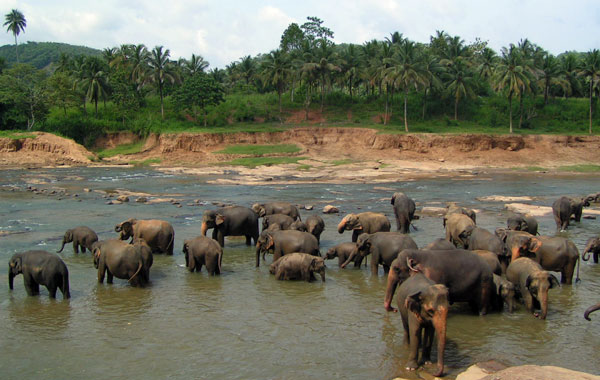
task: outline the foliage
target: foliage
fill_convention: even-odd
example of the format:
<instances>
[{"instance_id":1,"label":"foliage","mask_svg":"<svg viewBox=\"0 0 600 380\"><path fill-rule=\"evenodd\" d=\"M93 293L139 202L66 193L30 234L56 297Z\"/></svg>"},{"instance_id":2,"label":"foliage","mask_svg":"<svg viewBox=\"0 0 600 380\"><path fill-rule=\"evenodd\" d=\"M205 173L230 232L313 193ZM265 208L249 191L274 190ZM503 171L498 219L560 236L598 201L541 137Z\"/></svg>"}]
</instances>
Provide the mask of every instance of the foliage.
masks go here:
<instances>
[{"instance_id":1,"label":"foliage","mask_svg":"<svg viewBox=\"0 0 600 380\"><path fill-rule=\"evenodd\" d=\"M106 149L95 152L100 159L111 157L118 155L128 155L138 153L142 151L145 141L141 141L129 144L123 144L113 148Z\"/></svg>"},{"instance_id":2,"label":"foliage","mask_svg":"<svg viewBox=\"0 0 600 380\"><path fill-rule=\"evenodd\" d=\"M43 121L48 112L48 106L49 104L46 87L46 73L37 70L32 66L25 64L18 64L10 69L4 71L0 78L0 104L8 105L11 109L7 115L3 115L2 129L20 129L25 128L30 131L36 124L36 122Z\"/></svg>"},{"instance_id":3,"label":"foliage","mask_svg":"<svg viewBox=\"0 0 600 380\"><path fill-rule=\"evenodd\" d=\"M69 56L73 57L81 55L86 56L100 56L102 51L87 47L54 42L35 42L29 41L26 43L19 44L19 62L29 64L39 69L49 68L51 66L57 65L61 55ZM4 59L9 66L16 63L16 55L14 45L5 45L0 47L0 57Z\"/></svg>"},{"instance_id":4,"label":"foliage","mask_svg":"<svg viewBox=\"0 0 600 380\"><path fill-rule=\"evenodd\" d=\"M202 73L198 73L185 79L182 85L173 95L173 100L177 108L192 113L194 120L198 121L198 113L202 110L205 128L207 125L207 118L206 109L210 106L215 106L223 102L223 88L210 76Z\"/></svg>"},{"instance_id":5,"label":"foliage","mask_svg":"<svg viewBox=\"0 0 600 380\"><path fill-rule=\"evenodd\" d=\"M266 166L286 164L297 164L301 160L306 159L306 157L248 157L246 158L240 158L227 162L220 164L222 165L245 166L245 167L254 168L258 166Z\"/></svg>"},{"instance_id":6,"label":"foliage","mask_svg":"<svg viewBox=\"0 0 600 380\"><path fill-rule=\"evenodd\" d=\"M213 153L246 155L261 156L275 154L290 154L299 152L302 150L294 144L280 144L276 145L235 145L229 146L222 150Z\"/></svg>"},{"instance_id":7,"label":"foliage","mask_svg":"<svg viewBox=\"0 0 600 380\"><path fill-rule=\"evenodd\" d=\"M17 59L17 63L19 62L18 49L17 36L25 29L26 25L26 20L22 12L16 9L12 9L12 11L5 15L5 23L2 25L7 27L7 32L11 32L14 36L15 40L15 50Z\"/></svg>"}]
</instances>

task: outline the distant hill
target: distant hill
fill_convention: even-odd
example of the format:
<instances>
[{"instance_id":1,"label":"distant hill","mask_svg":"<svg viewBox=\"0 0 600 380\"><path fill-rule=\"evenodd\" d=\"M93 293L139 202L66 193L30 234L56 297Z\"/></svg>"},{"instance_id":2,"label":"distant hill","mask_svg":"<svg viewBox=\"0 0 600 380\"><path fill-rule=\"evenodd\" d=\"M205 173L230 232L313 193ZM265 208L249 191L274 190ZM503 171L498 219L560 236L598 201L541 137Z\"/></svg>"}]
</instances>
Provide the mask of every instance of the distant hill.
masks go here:
<instances>
[{"instance_id":1,"label":"distant hill","mask_svg":"<svg viewBox=\"0 0 600 380\"><path fill-rule=\"evenodd\" d=\"M65 53L73 56L82 55L92 55L99 56L103 51L87 47L72 45L64 43L48 42L30 42L19 44L19 61L22 63L27 63L32 65L39 69L46 68L52 63L57 62L61 53ZM5 45L0 47L0 57L4 58L6 62L9 66L16 62L16 57L15 44L10 45Z\"/></svg>"}]
</instances>

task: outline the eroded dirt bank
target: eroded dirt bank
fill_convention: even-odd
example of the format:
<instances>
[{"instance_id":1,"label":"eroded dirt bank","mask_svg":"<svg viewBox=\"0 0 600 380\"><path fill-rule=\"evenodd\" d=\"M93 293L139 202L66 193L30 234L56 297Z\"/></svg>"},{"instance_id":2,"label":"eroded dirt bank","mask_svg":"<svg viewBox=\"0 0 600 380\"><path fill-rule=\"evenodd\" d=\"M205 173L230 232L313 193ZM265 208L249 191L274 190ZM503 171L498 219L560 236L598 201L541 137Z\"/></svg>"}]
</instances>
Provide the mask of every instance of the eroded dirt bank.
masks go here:
<instances>
[{"instance_id":1,"label":"eroded dirt bank","mask_svg":"<svg viewBox=\"0 0 600 380\"><path fill-rule=\"evenodd\" d=\"M365 178L387 180L410 173L419 174L443 173L460 171L489 170L537 166L545 168L554 168L566 165L600 163L600 136L500 135L449 135L427 134L400 135L380 134L371 129L349 128L299 127L280 132L216 134L203 133L199 134L183 133L179 134L151 135L147 138L142 152L132 155L112 157L96 164L90 160L94 154L70 140L43 133L35 133L36 138L16 139L0 138L0 165L14 167L69 165L125 164L150 159L159 159L162 169L192 172L200 174L220 174L233 168L220 165L238 156L214 153L229 145L236 144L278 144L285 143L298 145L302 151L294 155L301 157L302 170L295 164L249 169L237 167L232 169L248 177L246 181L262 181L284 176L289 179L327 181L345 181ZM111 147L124 143L135 142L136 136L126 133L107 136L97 142L103 147ZM222 178L224 182L236 179ZM339 160L347 160L341 166Z\"/></svg>"}]
</instances>

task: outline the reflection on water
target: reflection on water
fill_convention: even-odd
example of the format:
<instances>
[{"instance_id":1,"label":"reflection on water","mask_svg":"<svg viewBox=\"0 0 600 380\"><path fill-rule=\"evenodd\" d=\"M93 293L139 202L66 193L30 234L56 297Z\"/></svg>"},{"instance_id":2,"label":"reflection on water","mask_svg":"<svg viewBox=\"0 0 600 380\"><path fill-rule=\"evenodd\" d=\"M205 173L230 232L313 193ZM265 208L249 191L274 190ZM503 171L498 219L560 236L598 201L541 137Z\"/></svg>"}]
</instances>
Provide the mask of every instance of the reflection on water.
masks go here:
<instances>
[{"instance_id":1,"label":"reflection on water","mask_svg":"<svg viewBox=\"0 0 600 380\"><path fill-rule=\"evenodd\" d=\"M176 232L174 257L155 255L149 288L131 288L125 280L114 279L114 284L98 284L90 253L76 255L68 248L60 255L69 267L72 299L49 300L47 290L42 287L40 297L27 297L20 276L15 279L15 291L0 285L0 372L3 378L105 378L107 368L119 368L119 374L111 373L111 378L129 378L143 373L146 378L296 379L300 378L387 379L399 376L412 379L420 378L418 373L404 371L408 348L403 345L403 330L399 314L383 311L383 294L386 285L382 268L376 278L366 268L339 270L336 260L327 261L327 282L278 282L267 272L272 256L259 268L254 267L255 249L245 246L243 239L226 239L222 276L210 277L206 272L190 273L179 265L186 263L181 252L183 240L199 235L202 211L214 208L212 202L234 203L249 206L256 201L284 200L313 205L317 211L326 204L338 205L343 215L322 215L327 227L321 238L321 251L350 239L350 233L338 234L335 227L345 213L370 211L385 212L395 226L389 198L392 191L405 191L421 205L441 207L450 200L478 210L478 225L492 230L505 224L507 213L502 202L479 202L474 198L485 195L534 196L533 204L548 206L560 195L587 194L598 190L596 177L548 178L534 174L526 176L502 175L459 180L436 179L378 185L360 184L321 184L257 186L219 186L206 183L206 178L167 175L147 169L93 168L3 172L0 184L0 262L4 266L14 252L40 248L55 252L65 230L84 223L99 233L100 240L116 237L112 226L128 217L164 219L172 223ZM598 374L597 354L600 350L600 317L588 322L582 318L583 311L600 298L600 266L589 262L581 264L582 283L550 290L549 314L546 322L535 319L520 306L514 314L471 315L467 305L453 304L448 322L446 362L450 378L474 362L495 359L510 365L529 363L562 366ZM173 198L181 203L181 209L170 203L107 205L102 190L120 189L151 194L150 198ZM441 218L424 215L411 235L420 247L443 235ZM600 234L598 220L584 220L564 233L582 249L588 237ZM40 189L62 188L79 195L77 199L32 193L26 190L31 184ZM554 222L550 215L539 218L541 234L554 234ZM7 284L6 270L0 270L0 283ZM302 209L303 220L310 213Z\"/></svg>"}]
</instances>

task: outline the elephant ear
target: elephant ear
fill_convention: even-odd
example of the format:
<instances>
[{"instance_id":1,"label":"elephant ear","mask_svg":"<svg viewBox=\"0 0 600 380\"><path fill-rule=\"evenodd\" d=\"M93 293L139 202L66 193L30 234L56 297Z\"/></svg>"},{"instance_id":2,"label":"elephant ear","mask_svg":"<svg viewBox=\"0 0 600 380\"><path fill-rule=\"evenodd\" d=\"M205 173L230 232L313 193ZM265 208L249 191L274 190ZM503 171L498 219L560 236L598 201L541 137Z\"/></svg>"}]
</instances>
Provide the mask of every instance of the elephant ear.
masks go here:
<instances>
[{"instance_id":1,"label":"elephant ear","mask_svg":"<svg viewBox=\"0 0 600 380\"><path fill-rule=\"evenodd\" d=\"M223 224L225 222L226 218L226 217L220 214L216 214L215 221L215 222L217 226Z\"/></svg>"},{"instance_id":2,"label":"elephant ear","mask_svg":"<svg viewBox=\"0 0 600 380\"><path fill-rule=\"evenodd\" d=\"M394 205L395 203L396 194L394 194L391 199L391 205Z\"/></svg>"},{"instance_id":3,"label":"elephant ear","mask_svg":"<svg viewBox=\"0 0 600 380\"><path fill-rule=\"evenodd\" d=\"M12 269L13 267L13 273L22 273L22 259L21 257L17 257L10 261L9 265Z\"/></svg>"},{"instance_id":4,"label":"elephant ear","mask_svg":"<svg viewBox=\"0 0 600 380\"><path fill-rule=\"evenodd\" d=\"M495 230L495 234L503 243L507 243L506 242L508 235L507 229L503 228L498 228Z\"/></svg>"},{"instance_id":5,"label":"elephant ear","mask_svg":"<svg viewBox=\"0 0 600 380\"><path fill-rule=\"evenodd\" d=\"M407 296L407 297L405 301L405 307L419 318L419 316L421 308L421 293L420 291Z\"/></svg>"},{"instance_id":6,"label":"elephant ear","mask_svg":"<svg viewBox=\"0 0 600 380\"><path fill-rule=\"evenodd\" d=\"M542 241L540 239L533 237L530 239L529 246L529 251L535 253L540 249L542 245Z\"/></svg>"},{"instance_id":7,"label":"elephant ear","mask_svg":"<svg viewBox=\"0 0 600 380\"><path fill-rule=\"evenodd\" d=\"M532 279L531 275L529 275L526 280L525 285L526 288L529 289L530 289L531 284L532 280Z\"/></svg>"},{"instance_id":8,"label":"elephant ear","mask_svg":"<svg viewBox=\"0 0 600 380\"><path fill-rule=\"evenodd\" d=\"M273 237L269 234L268 233L266 238L267 240L266 248L267 250L271 249L274 245L274 241Z\"/></svg>"},{"instance_id":9,"label":"elephant ear","mask_svg":"<svg viewBox=\"0 0 600 380\"><path fill-rule=\"evenodd\" d=\"M560 284L558 280L554 275L550 274L549 273L548 280L550 284L550 289L556 286L556 287L560 287Z\"/></svg>"}]
</instances>

